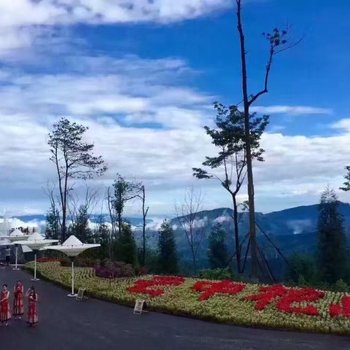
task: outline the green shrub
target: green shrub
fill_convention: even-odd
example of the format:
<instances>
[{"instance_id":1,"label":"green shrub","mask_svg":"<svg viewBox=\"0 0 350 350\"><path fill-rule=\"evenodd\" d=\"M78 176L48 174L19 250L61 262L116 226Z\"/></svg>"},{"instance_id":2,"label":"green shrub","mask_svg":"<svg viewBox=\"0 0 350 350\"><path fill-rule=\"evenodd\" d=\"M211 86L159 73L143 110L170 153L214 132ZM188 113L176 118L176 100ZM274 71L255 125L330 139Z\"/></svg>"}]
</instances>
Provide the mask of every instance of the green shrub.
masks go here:
<instances>
[{"instance_id":1,"label":"green shrub","mask_svg":"<svg viewBox=\"0 0 350 350\"><path fill-rule=\"evenodd\" d=\"M201 270L198 277L206 279L215 280L230 279L233 277L231 272L229 268L224 268L226 269L209 269Z\"/></svg>"},{"instance_id":2,"label":"green shrub","mask_svg":"<svg viewBox=\"0 0 350 350\"><path fill-rule=\"evenodd\" d=\"M334 283L334 287L333 290L339 292L347 292L349 291L349 287L346 282L341 279L337 280L335 284Z\"/></svg>"}]
</instances>

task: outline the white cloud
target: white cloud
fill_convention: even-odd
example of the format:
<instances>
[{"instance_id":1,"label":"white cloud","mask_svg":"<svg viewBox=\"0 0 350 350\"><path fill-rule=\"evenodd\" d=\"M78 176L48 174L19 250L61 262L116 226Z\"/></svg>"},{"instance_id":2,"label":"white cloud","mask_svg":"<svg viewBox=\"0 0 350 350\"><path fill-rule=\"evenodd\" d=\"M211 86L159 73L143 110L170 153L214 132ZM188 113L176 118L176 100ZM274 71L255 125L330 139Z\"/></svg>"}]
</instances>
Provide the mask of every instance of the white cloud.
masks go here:
<instances>
[{"instance_id":1,"label":"white cloud","mask_svg":"<svg viewBox=\"0 0 350 350\"><path fill-rule=\"evenodd\" d=\"M229 198L223 189L213 181L197 181L193 179L191 169L200 165L207 155L214 155L214 150L202 126L209 123L215 114L210 106L213 96L186 86L186 77L194 73L184 61L174 58L152 60L131 56L114 59L109 57L67 56L67 68L59 74L53 73L33 73L5 68L0 71L0 136L0 194L0 208L21 212L33 212L33 208L43 211L47 209L47 200L43 191L48 179L54 178L54 170L48 159L47 136L49 126L61 115L69 115L75 120L89 126L88 138L96 144L96 153L103 155L110 169L104 178L92 182L97 186L111 185L116 172L145 181L152 215L174 213L174 202L182 200L186 188L194 183L205 191L204 208L226 207L230 205ZM291 203L295 205L318 200L320 190L328 183L338 188L342 181L343 169L349 158L344 150L348 149L350 137L350 120L343 120L334 125L341 128L338 134L330 137L287 136L277 132L265 133L262 144L266 151L264 164L256 164L255 171L258 210L266 211L283 207ZM139 208L134 206L127 209L132 213L139 213ZM240 198L246 198L243 191Z\"/></svg>"},{"instance_id":2,"label":"white cloud","mask_svg":"<svg viewBox=\"0 0 350 350\"><path fill-rule=\"evenodd\" d=\"M0 57L17 54L18 59L18 49L28 49L39 44L41 38L45 37L45 46L53 39L49 36L44 37L49 30L58 31L57 26L68 26L80 23L89 24L118 24L146 22L169 23L193 18L212 13L213 11L227 8L231 5L231 0L179 0L175 2L171 0L85 0L13 0L9 1L4 0L0 2L0 34L1 38L0 49Z\"/></svg>"},{"instance_id":3,"label":"white cloud","mask_svg":"<svg viewBox=\"0 0 350 350\"><path fill-rule=\"evenodd\" d=\"M225 8L231 5L231 0L179 0L175 2L172 0L98 0L47 0L43 1L23 0L12 0L10 1L1 1L0 6L0 23L4 26L47 25L78 23L80 22L95 23L120 23L149 21L164 22L169 22L187 19L196 17L210 13L214 10Z\"/></svg>"},{"instance_id":4,"label":"white cloud","mask_svg":"<svg viewBox=\"0 0 350 350\"><path fill-rule=\"evenodd\" d=\"M350 132L350 118L345 118L336 122L331 125L331 128L340 130L341 131L345 131Z\"/></svg>"},{"instance_id":5,"label":"white cloud","mask_svg":"<svg viewBox=\"0 0 350 350\"><path fill-rule=\"evenodd\" d=\"M255 106L251 107L251 111L264 114L284 114L297 116L300 115L328 115L332 114L332 110L327 108L314 107L310 106L293 106L275 105L270 106Z\"/></svg>"}]
</instances>

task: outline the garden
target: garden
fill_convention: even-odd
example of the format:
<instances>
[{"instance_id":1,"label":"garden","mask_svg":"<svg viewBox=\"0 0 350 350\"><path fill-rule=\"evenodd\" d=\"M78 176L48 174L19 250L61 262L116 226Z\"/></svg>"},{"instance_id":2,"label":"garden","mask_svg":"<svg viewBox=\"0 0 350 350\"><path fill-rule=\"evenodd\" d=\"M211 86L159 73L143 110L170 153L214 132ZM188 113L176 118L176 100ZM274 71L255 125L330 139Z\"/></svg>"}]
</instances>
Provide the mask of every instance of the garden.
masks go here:
<instances>
[{"instance_id":1,"label":"garden","mask_svg":"<svg viewBox=\"0 0 350 350\"><path fill-rule=\"evenodd\" d=\"M101 299L124 305L133 306L136 299L144 299L148 309L156 311L243 326L342 334L350 335L350 295L341 292L325 291L307 287L288 287L282 284L270 285L252 284L229 280L210 280L170 276L145 275L136 277L121 277L109 276L99 277L101 270L89 267L78 267L75 272L77 288L82 287L86 288L89 295ZM38 263L38 273L43 278L69 289L71 281L71 274L69 266L62 266L60 261L53 259L45 259ZM33 269L33 262L26 265L29 270Z\"/></svg>"}]
</instances>

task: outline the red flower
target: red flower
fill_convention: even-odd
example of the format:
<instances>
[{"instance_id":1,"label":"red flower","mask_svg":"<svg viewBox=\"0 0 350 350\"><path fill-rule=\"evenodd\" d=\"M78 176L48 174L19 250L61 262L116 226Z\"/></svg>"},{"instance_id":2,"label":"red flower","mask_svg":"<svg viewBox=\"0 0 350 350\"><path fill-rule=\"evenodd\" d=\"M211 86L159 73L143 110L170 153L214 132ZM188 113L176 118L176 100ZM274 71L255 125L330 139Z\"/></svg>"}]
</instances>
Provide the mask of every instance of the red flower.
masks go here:
<instances>
[{"instance_id":1,"label":"red flower","mask_svg":"<svg viewBox=\"0 0 350 350\"><path fill-rule=\"evenodd\" d=\"M315 316L319 314L318 309L313 305L308 305L304 307L296 306L293 304L304 302L314 302L324 297L325 293L311 288L305 288L299 289L287 288L282 285L273 285L275 286L261 287L258 294L251 296L245 297L244 300L249 300L256 301L255 308L257 310L264 310L271 302L276 302L277 309L282 312L290 313L303 314Z\"/></svg>"},{"instance_id":2,"label":"red flower","mask_svg":"<svg viewBox=\"0 0 350 350\"><path fill-rule=\"evenodd\" d=\"M344 295L342 298L340 306L339 304L331 304L329 308L329 312L332 318L333 317L340 317L338 316L346 317L350 317L350 296Z\"/></svg>"},{"instance_id":3,"label":"red flower","mask_svg":"<svg viewBox=\"0 0 350 350\"><path fill-rule=\"evenodd\" d=\"M164 288L161 288L161 286L177 286L182 284L186 280L182 277L174 276L154 276L153 278L148 280L144 279L140 279L135 282L134 286L128 288L128 292L134 293L147 294L153 297L160 296L164 294Z\"/></svg>"},{"instance_id":4,"label":"red flower","mask_svg":"<svg viewBox=\"0 0 350 350\"><path fill-rule=\"evenodd\" d=\"M287 290L283 285L274 285L272 286L264 287L260 287L259 292L261 292L255 295L245 297L243 300L247 300L256 301L255 308L257 310L261 310L265 309L267 305L268 305L272 302L278 297L284 296Z\"/></svg>"},{"instance_id":5,"label":"red flower","mask_svg":"<svg viewBox=\"0 0 350 350\"><path fill-rule=\"evenodd\" d=\"M228 294L233 295L241 292L245 288L245 284L233 282L228 280L214 282L204 281L200 281L196 282L192 289L198 292L202 292L198 299L202 301L208 299L217 294Z\"/></svg>"}]
</instances>

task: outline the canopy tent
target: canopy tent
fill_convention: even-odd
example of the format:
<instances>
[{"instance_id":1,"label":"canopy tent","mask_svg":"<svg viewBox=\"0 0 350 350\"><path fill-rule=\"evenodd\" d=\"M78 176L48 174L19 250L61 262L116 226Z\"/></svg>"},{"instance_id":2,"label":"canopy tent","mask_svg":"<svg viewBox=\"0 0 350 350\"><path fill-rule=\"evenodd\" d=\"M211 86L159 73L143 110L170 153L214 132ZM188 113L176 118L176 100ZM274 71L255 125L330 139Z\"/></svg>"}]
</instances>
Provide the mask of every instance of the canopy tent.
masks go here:
<instances>
[{"instance_id":1,"label":"canopy tent","mask_svg":"<svg viewBox=\"0 0 350 350\"><path fill-rule=\"evenodd\" d=\"M28 247L34 251L34 277L31 281L36 281L38 280L36 276L37 268L37 251L46 249L46 247L54 243L58 243L58 240L48 239L46 239L38 233L32 233L27 240L17 241L16 240L16 244L19 244L23 246L27 246Z\"/></svg>"},{"instance_id":2,"label":"canopy tent","mask_svg":"<svg viewBox=\"0 0 350 350\"><path fill-rule=\"evenodd\" d=\"M76 296L74 289L74 283L75 279L74 272L74 258L83 252L88 249L100 247L100 244L86 244L81 242L76 236L72 235L61 245L52 246L45 248L47 249L59 251L65 254L70 257L72 262L71 279L72 289L70 294L67 295L71 297Z\"/></svg>"},{"instance_id":3,"label":"canopy tent","mask_svg":"<svg viewBox=\"0 0 350 350\"><path fill-rule=\"evenodd\" d=\"M7 235L6 238L10 241L14 243L15 247L15 268L14 266L13 270L19 270L18 265L18 243L15 242L20 241L22 241L27 240L30 236L31 235L26 235L21 231L18 229L13 230L8 237Z\"/></svg>"}]
</instances>

